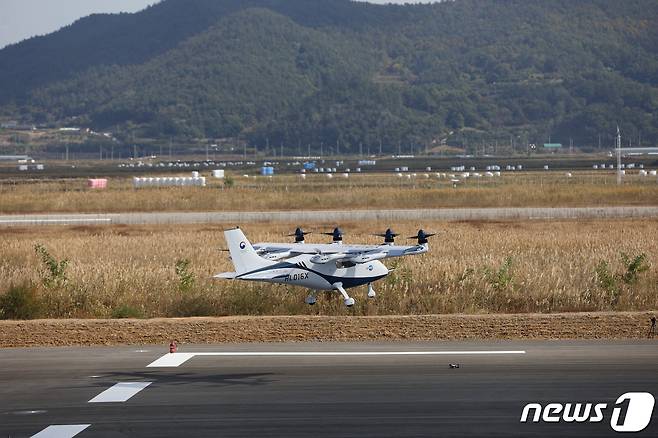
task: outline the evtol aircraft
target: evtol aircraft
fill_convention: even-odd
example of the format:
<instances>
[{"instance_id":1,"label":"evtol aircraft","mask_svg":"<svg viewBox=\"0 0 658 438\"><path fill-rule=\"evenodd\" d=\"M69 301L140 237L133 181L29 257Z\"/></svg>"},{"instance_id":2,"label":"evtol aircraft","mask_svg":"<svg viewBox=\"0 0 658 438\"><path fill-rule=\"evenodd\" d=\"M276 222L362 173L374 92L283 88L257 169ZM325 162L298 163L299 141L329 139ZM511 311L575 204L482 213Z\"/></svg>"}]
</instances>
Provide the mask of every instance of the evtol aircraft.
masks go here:
<instances>
[{"instance_id":1,"label":"evtol aircraft","mask_svg":"<svg viewBox=\"0 0 658 438\"><path fill-rule=\"evenodd\" d=\"M384 238L384 243L380 245L351 245L343 244L343 233L338 227L330 233L321 233L332 236L333 243L327 244L315 244L305 243L305 235L310 234L297 227L295 234L295 243L259 243L252 245L240 228L225 230L224 234L235 272L216 274L214 278L286 284L300 286L311 290L306 299L307 304L312 305L316 303L315 292L320 291L338 291L343 296L345 306L352 307L356 301L348 295L347 289L368 284L368 298L375 298L376 293L371 283L386 277L391 271L380 260L389 258L423 254L429 250L428 238L435 234L419 230L416 236L410 237L417 240L417 245L395 245L395 238L399 235L388 229L385 233L376 235Z\"/></svg>"}]
</instances>

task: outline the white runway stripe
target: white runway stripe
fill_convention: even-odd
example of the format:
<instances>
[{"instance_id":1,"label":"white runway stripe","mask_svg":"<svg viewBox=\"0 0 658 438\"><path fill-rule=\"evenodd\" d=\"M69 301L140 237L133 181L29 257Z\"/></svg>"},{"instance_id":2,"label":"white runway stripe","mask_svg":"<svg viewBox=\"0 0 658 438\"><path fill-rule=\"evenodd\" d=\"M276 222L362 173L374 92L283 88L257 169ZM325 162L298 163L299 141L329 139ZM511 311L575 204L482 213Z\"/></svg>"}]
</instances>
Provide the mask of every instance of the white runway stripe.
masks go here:
<instances>
[{"instance_id":1,"label":"white runway stripe","mask_svg":"<svg viewBox=\"0 0 658 438\"><path fill-rule=\"evenodd\" d=\"M109 388L90 400L89 403L110 403L125 402L150 385L153 382L120 382Z\"/></svg>"},{"instance_id":2,"label":"white runway stripe","mask_svg":"<svg viewBox=\"0 0 658 438\"><path fill-rule=\"evenodd\" d=\"M189 353L170 353L165 355L146 366L149 367L178 367L190 359L196 356L216 356L233 357L256 356L278 356L282 357L289 356L427 356L450 355L498 355L525 354L526 352L522 350L473 350L469 351L380 351L358 352L354 351L334 352L211 352Z\"/></svg>"},{"instance_id":3,"label":"white runway stripe","mask_svg":"<svg viewBox=\"0 0 658 438\"><path fill-rule=\"evenodd\" d=\"M32 436L32 438L71 438L88 428L91 424L85 424L83 425L52 425L48 427L40 432Z\"/></svg>"}]
</instances>

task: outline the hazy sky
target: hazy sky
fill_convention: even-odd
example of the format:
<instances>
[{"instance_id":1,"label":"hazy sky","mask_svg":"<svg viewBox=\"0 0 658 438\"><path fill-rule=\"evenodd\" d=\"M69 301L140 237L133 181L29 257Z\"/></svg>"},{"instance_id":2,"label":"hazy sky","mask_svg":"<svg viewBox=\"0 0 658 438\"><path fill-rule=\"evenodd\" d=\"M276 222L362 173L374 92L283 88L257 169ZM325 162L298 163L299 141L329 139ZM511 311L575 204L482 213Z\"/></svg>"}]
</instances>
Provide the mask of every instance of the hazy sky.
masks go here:
<instances>
[{"instance_id":1,"label":"hazy sky","mask_svg":"<svg viewBox=\"0 0 658 438\"><path fill-rule=\"evenodd\" d=\"M151 4L159 2L157 0L0 0L0 48L10 44L18 42L33 36L47 34L55 31L64 26L72 23L79 18L95 13L135 12L142 9ZM372 3L404 3L404 0L368 0ZM415 2L412 0L405 0L409 3Z\"/></svg>"}]
</instances>

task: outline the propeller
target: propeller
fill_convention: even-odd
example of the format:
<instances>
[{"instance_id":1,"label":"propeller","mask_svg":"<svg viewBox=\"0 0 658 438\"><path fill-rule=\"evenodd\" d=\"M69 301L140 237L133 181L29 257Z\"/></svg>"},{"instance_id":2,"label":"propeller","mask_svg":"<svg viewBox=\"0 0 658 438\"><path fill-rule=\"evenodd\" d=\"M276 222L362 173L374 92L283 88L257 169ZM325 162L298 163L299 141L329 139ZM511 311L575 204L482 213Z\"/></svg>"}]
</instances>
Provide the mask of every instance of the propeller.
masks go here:
<instances>
[{"instance_id":1,"label":"propeller","mask_svg":"<svg viewBox=\"0 0 658 438\"><path fill-rule=\"evenodd\" d=\"M333 231L334 232L327 232L321 234L332 236L334 244L335 243L342 243L343 232L340 228L336 227Z\"/></svg>"},{"instance_id":2,"label":"propeller","mask_svg":"<svg viewBox=\"0 0 658 438\"><path fill-rule=\"evenodd\" d=\"M305 240L305 235L311 234L311 232L306 232L301 229L303 228L298 227L293 234L289 234L288 237L295 237L295 243L303 243Z\"/></svg>"},{"instance_id":3,"label":"propeller","mask_svg":"<svg viewBox=\"0 0 658 438\"><path fill-rule=\"evenodd\" d=\"M426 233L423 229L419 230L416 236L412 236L407 238L410 239L416 239L418 240L418 244L421 245L428 243L428 238L433 236L437 233Z\"/></svg>"},{"instance_id":4,"label":"propeller","mask_svg":"<svg viewBox=\"0 0 658 438\"><path fill-rule=\"evenodd\" d=\"M382 237L385 239L384 242L386 244L393 244L394 242L395 236L396 238L399 234L395 233L389 228L384 232L386 233L378 234L374 234L374 236Z\"/></svg>"}]
</instances>

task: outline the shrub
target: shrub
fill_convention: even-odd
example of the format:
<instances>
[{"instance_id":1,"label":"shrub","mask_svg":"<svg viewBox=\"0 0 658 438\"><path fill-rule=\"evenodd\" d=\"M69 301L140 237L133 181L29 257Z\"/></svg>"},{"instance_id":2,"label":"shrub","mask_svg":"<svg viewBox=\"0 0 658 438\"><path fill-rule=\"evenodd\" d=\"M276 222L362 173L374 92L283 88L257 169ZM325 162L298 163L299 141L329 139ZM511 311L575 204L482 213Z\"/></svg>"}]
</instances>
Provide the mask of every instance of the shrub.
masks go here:
<instances>
[{"instance_id":1,"label":"shrub","mask_svg":"<svg viewBox=\"0 0 658 438\"><path fill-rule=\"evenodd\" d=\"M186 259L179 259L176 263L175 268L176 274L179 280L179 289L184 292L189 291L195 282L195 278L193 273L189 271L190 260Z\"/></svg>"},{"instance_id":2,"label":"shrub","mask_svg":"<svg viewBox=\"0 0 658 438\"><path fill-rule=\"evenodd\" d=\"M141 310L135 307L125 304L123 304L112 311L111 317L115 319L138 318L142 318L143 314Z\"/></svg>"},{"instance_id":3,"label":"shrub","mask_svg":"<svg viewBox=\"0 0 658 438\"><path fill-rule=\"evenodd\" d=\"M485 268L485 276L487 280L495 290L499 292L507 288L511 284L513 277L511 272L512 262L512 257L507 257L504 262L498 270L495 270L489 267Z\"/></svg>"},{"instance_id":4,"label":"shrub","mask_svg":"<svg viewBox=\"0 0 658 438\"><path fill-rule=\"evenodd\" d=\"M20 285L12 285L5 294L0 296L0 318L5 319L34 319L40 316L42 306L37 288L29 283L24 283Z\"/></svg>"},{"instance_id":5,"label":"shrub","mask_svg":"<svg viewBox=\"0 0 658 438\"><path fill-rule=\"evenodd\" d=\"M36 244L34 247L35 251L40 257L45 268L42 272L42 282L47 287L56 287L64 285L67 281L66 270L70 260L65 259L58 261L54 258L44 246L40 244Z\"/></svg>"},{"instance_id":6,"label":"shrub","mask_svg":"<svg viewBox=\"0 0 658 438\"><path fill-rule=\"evenodd\" d=\"M648 270L649 270L650 266L647 260L647 255L644 253L635 256L632 260L627 254L623 253L621 255L621 260L626 270L621 276L622 281L626 284L633 284L637 282L639 274Z\"/></svg>"}]
</instances>

